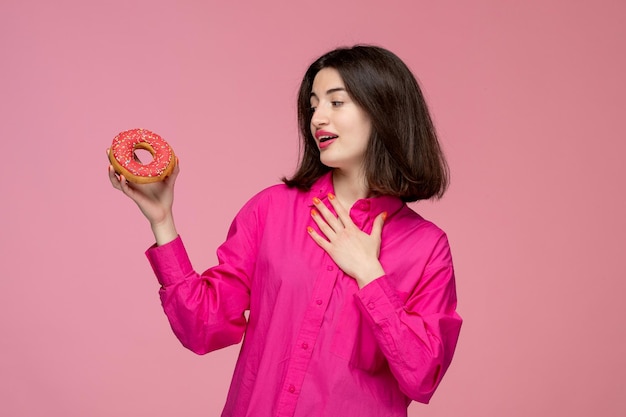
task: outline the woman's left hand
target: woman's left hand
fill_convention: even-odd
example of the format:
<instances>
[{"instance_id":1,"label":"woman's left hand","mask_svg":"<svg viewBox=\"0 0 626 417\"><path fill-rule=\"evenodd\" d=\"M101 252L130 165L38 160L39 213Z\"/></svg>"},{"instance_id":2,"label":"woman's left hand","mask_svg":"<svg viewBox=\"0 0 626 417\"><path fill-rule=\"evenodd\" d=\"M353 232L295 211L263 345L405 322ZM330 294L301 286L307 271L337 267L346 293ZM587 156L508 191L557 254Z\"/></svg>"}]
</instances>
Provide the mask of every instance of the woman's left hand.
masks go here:
<instances>
[{"instance_id":1,"label":"woman's left hand","mask_svg":"<svg viewBox=\"0 0 626 417\"><path fill-rule=\"evenodd\" d=\"M315 207L311 212L312 217L326 239L318 233L312 227L308 227L308 232L316 243L327 252L336 264L348 275L354 278L361 288L385 273L379 261L382 229L387 213L383 212L374 219L371 235L361 231L354 223L350 217L349 212L345 209L334 195L329 193L328 197L337 215L336 217L318 198L314 198Z\"/></svg>"}]
</instances>

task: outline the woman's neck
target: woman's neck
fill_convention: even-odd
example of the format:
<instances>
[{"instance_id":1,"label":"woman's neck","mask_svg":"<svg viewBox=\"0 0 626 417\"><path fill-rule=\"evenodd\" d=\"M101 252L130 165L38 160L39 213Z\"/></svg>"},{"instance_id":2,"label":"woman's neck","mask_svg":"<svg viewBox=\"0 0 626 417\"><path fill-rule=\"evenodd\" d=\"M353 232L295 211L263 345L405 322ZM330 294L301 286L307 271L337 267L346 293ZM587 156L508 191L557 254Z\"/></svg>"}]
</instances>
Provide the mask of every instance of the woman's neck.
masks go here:
<instances>
[{"instance_id":1,"label":"woman's neck","mask_svg":"<svg viewBox=\"0 0 626 417\"><path fill-rule=\"evenodd\" d=\"M361 172L355 173L351 175L338 169L334 169L332 174L333 186L335 194L343 206L349 211L355 202L361 199L368 197L369 193L369 189L364 174Z\"/></svg>"}]
</instances>

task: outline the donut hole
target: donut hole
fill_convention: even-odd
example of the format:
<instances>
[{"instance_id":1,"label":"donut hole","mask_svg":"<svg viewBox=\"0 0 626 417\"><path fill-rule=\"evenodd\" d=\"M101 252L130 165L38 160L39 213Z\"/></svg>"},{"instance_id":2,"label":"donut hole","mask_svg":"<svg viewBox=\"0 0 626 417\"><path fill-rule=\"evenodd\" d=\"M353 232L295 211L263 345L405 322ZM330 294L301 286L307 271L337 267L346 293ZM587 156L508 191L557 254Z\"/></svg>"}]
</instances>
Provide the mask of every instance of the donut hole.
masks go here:
<instances>
[{"instance_id":1,"label":"donut hole","mask_svg":"<svg viewBox=\"0 0 626 417\"><path fill-rule=\"evenodd\" d=\"M133 154L137 161L138 160L141 164L145 165L150 164L153 160L154 158L152 153L147 149L140 147L139 148L135 148Z\"/></svg>"}]
</instances>

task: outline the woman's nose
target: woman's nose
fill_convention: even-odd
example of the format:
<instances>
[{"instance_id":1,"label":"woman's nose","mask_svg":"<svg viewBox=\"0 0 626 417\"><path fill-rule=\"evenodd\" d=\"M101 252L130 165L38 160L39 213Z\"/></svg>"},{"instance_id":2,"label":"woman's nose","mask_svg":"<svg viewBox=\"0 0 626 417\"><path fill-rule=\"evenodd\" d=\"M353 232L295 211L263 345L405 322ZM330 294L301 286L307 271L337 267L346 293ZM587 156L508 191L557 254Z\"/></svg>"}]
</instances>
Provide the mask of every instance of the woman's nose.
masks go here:
<instances>
[{"instance_id":1,"label":"woman's nose","mask_svg":"<svg viewBox=\"0 0 626 417\"><path fill-rule=\"evenodd\" d=\"M311 119L311 123L313 123L313 126L320 127L320 126L324 126L328 124L328 118L326 117L317 116L317 112L313 114L313 118Z\"/></svg>"},{"instance_id":2,"label":"woman's nose","mask_svg":"<svg viewBox=\"0 0 626 417\"><path fill-rule=\"evenodd\" d=\"M318 106L315 110L312 117L311 121L314 126L322 126L328 124L328 117L326 113L323 109L322 106Z\"/></svg>"}]
</instances>

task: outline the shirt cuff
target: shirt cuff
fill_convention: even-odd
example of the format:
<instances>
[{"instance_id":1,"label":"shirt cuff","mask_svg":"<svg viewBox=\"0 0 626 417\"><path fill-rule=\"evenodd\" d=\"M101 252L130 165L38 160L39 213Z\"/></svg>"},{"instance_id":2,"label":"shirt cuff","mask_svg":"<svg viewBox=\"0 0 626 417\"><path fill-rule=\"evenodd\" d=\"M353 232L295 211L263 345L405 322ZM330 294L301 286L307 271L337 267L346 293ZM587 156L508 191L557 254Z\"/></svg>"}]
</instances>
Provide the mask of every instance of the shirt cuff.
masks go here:
<instances>
[{"instance_id":1,"label":"shirt cuff","mask_svg":"<svg viewBox=\"0 0 626 417\"><path fill-rule=\"evenodd\" d=\"M193 272L193 269L186 250L180 236L176 236L178 237L172 241L160 246L154 245L149 248L145 253L156 276L160 284L165 287L184 280L186 276Z\"/></svg>"},{"instance_id":2,"label":"shirt cuff","mask_svg":"<svg viewBox=\"0 0 626 417\"><path fill-rule=\"evenodd\" d=\"M369 315L374 322L378 324L384 321L389 317L394 315L398 308L402 308L403 303L399 298L395 290L390 284L387 276L383 275L365 286L356 293L355 297L359 300L362 311Z\"/></svg>"}]
</instances>

